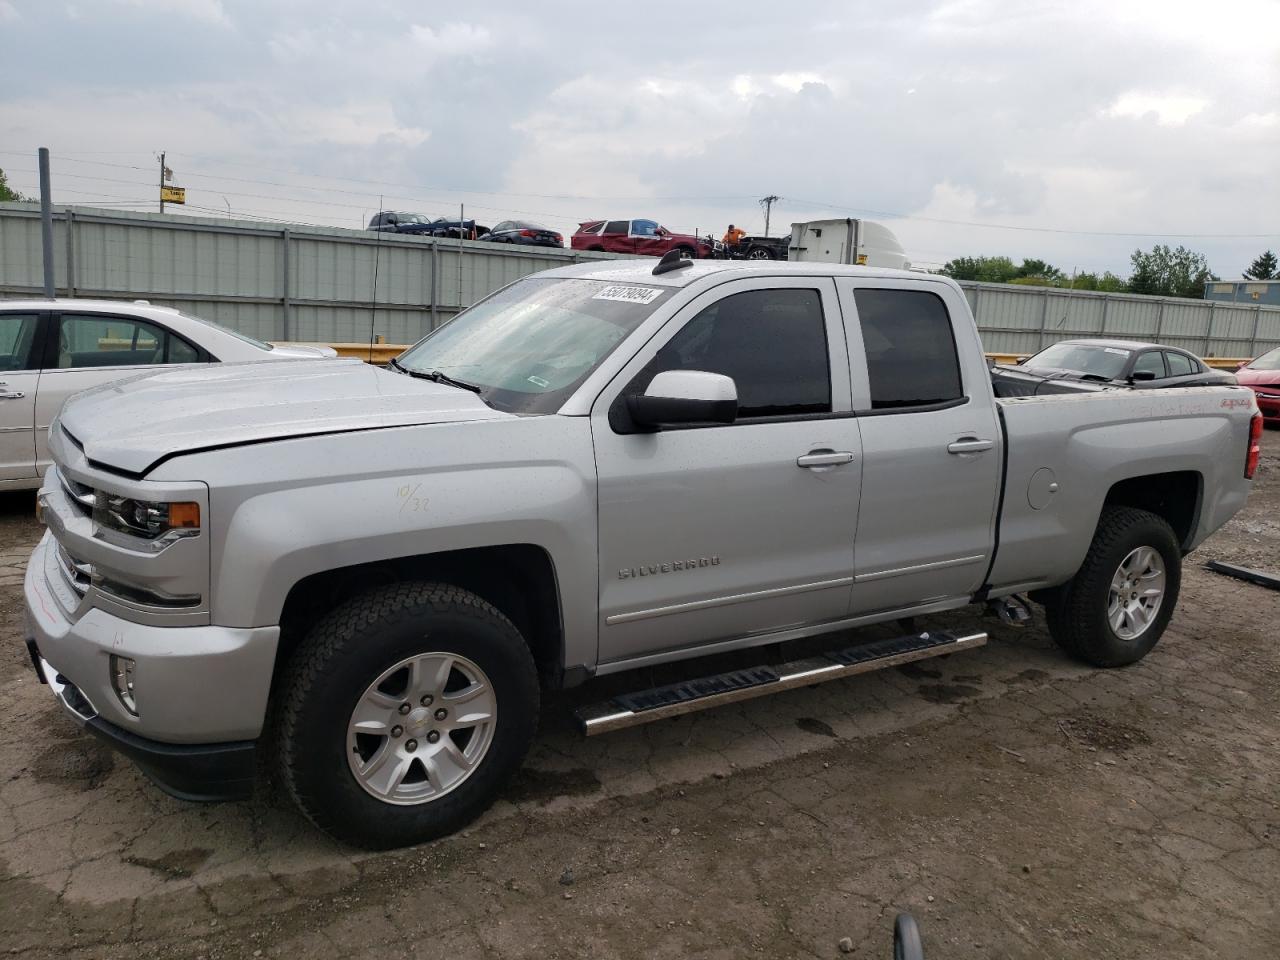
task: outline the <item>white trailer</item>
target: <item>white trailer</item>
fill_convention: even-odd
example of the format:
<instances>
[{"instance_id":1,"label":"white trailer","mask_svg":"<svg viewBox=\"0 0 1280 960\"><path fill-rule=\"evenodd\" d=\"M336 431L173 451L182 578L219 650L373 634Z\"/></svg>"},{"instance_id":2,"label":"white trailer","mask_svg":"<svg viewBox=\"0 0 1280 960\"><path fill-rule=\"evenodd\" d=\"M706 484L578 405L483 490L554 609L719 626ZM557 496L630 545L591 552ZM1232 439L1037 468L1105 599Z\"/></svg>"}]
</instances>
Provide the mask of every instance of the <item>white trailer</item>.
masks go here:
<instances>
[{"instance_id":1,"label":"white trailer","mask_svg":"<svg viewBox=\"0 0 1280 960\"><path fill-rule=\"evenodd\" d=\"M902 246L892 231L879 223L853 218L843 218L793 223L788 250L788 260L795 262L817 262L862 265L900 269L910 269L911 265Z\"/></svg>"}]
</instances>

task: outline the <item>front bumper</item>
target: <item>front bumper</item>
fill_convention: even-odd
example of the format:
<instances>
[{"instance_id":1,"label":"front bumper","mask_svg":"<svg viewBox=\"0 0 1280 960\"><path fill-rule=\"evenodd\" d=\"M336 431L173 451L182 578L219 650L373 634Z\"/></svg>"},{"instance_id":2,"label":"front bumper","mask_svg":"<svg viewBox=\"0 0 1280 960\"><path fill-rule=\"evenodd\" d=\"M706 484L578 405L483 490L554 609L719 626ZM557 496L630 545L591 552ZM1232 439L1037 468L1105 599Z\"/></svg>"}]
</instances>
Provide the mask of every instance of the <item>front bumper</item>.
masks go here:
<instances>
[{"instance_id":1,"label":"front bumper","mask_svg":"<svg viewBox=\"0 0 1280 960\"><path fill-rule=\"evenodd\" d=\"M133 761L146 776L167 793L180 799L191 801L220 801L246 799L252 795L256 769L256 743L252 741L191 745L169 744L138 736L104 720L75 686L44 659L34 639L28 638L26 642L40 679L51 688L66 713L91 733Z\"/></svg>"},{"instance_id":2,"label":"front bumper","mask_svg":"<svg viewBox=\"0 0 1280 960\"><path fill-rule=\"evenodd\" d=\"M253 742L261 735L279 635L279 627L239 629L216 626L158 626L136 623L94 606L81 612L56 592L69 589L54 555L56 540L47 532L29 559L24 584L29 643L39 652L42 679L61 678L59 700L74 719L133 759L166 790L179 796L209 799L242 796L252 780ZM112 654L134 660L136 717L125 708L112 685L109 665Z\"/></svg>"}]
</instances>

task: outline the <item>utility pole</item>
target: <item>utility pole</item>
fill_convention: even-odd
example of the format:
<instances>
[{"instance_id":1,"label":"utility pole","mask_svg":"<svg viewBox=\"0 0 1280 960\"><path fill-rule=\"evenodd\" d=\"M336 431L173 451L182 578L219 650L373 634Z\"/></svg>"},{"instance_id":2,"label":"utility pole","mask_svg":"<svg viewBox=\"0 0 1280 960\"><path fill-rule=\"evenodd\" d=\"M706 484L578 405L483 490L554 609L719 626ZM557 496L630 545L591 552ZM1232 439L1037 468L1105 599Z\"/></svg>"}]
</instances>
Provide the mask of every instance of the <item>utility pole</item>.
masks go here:
<instances>
[{"instance_id":1,"label":"utility pole","mask_svg":"<svg viewBox=\"0 0 1280 960\"><path fill-rule=\"evenodd\" d=\"M770 195L758 201L764 209L765 215L765 236L770 236L770 222L771 208L774 203L778 202L781 198L776 195Z\"/></svg>"},{"instance_id":2,"label":"utility pole","mask_svg":"<svg viewBox=\"0 0 1280 960\"><path fill-rule=\"evenodd\" d=\"M159 204L159 213L164 214L164 195L165 173L166 168L165 163L165 152L162 151L159 158L160 168L160 172L159 189L160 193Z\"/></svg>"},{"instance_id":3,"label":"utility pole","mask_svg":"<svg viewBox=\"0 0 1280 960\"><path fill-rule=\"evenodd\" d=\"M44 297L51 298L55 297L53 246L53 229L51 205L51 195L50 156L48 148L40 147L38 151L38 161L41 219Z\"/></svg>"}]
</instances>

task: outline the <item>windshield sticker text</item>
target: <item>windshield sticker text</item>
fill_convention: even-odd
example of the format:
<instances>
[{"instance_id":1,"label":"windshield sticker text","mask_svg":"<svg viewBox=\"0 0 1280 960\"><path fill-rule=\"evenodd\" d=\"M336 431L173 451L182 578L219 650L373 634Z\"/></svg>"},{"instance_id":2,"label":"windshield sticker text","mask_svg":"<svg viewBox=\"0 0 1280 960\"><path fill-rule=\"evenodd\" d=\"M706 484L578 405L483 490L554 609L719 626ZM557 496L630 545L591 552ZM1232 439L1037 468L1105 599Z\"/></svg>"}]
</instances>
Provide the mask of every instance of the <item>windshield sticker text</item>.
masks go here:
<instances>
[{"instance_id":1,"label":"windshield sticker text","mask_svg":"<svg viewBox=\"0 0 1280 960\"><path fill-rule=\"evenodd\" d=\"M609 285L593 296L593 300L607 300L643 304L648 304L662 294L661 289L619 285Z\"/></svg>"}]
</instances>

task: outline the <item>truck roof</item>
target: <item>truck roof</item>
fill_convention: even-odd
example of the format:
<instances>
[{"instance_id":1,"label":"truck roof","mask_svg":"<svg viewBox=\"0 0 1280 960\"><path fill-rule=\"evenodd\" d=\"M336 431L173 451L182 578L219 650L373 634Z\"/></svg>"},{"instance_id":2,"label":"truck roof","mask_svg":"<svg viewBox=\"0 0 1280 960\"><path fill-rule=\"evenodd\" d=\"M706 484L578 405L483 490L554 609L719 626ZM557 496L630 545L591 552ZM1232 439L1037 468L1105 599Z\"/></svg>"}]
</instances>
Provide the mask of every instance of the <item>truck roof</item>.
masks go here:
<instances>
[{"instance_id":1,"label":"truck roof","mask_svg":"<svg viewBox=\"0 0 1280 960\"><path fill-rule=\"evenodd\" d=\"M652 257L634 259L593 261L539 272L536 277L579 278L677 288L716 274L732 272L735 276L775 276L788 273L800 276L850 276L895 279L935 279L949 282L946 278L894 269L812 262L709 260L693 260L689 267L654 276L652 272L658 261Z\"/></svg>"}]
</instances>

